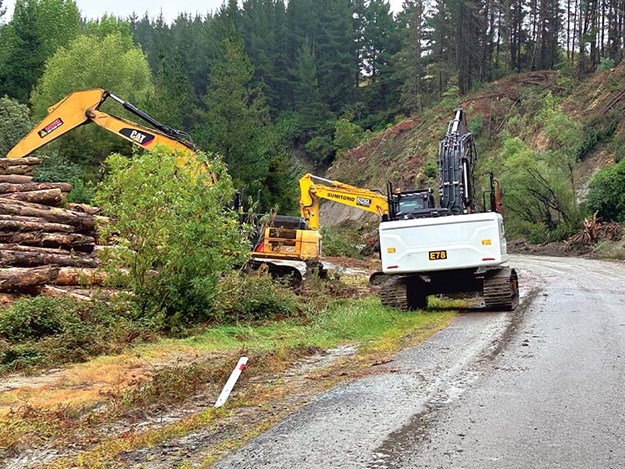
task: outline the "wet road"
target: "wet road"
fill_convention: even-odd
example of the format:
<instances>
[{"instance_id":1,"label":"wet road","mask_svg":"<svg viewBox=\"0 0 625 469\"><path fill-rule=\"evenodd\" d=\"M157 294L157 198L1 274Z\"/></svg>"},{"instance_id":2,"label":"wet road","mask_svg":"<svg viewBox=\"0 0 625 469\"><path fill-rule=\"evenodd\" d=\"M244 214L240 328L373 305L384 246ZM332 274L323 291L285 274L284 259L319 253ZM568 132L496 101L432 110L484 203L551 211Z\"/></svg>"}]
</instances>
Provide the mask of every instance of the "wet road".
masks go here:
<instances>
[{"instance_id":1,"label":"wet road","mask_svg":"<svg viewBox=\"0 0 625 469\"><path fill-rule=\"evenodd\" d=\"M328 468L625 468L625 287L625 264L571 258L515 257L511 262L519 270L525 302L515 313L462 313L456 321L420 347L403 351L380 375L367 377L332 390L239 450L215 467Z\"/></svg>"}]
</instances>

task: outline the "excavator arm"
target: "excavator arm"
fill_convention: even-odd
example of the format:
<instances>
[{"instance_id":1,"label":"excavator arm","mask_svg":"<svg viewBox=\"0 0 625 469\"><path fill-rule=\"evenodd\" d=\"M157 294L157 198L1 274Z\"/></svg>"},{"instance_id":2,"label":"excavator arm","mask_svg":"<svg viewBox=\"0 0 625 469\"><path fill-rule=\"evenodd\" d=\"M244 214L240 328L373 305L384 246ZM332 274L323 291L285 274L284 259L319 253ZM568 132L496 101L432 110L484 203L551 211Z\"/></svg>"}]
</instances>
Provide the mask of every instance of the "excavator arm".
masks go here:
<instances>
[{"instance_id":1,"label":"excavator arm","mask_svg":"<svg viewBox=\"0 0 625 469\"><path fill-rule=\"evenodd\" d=\"M302 217L306 219L311 229L315 230L319 230L320 225L319 218L319 203L320 199L330 200L338 203L374 213L380 216L387 215L389 210L387 197L380 193L370 190L360 188L339 182L326 179L309 174L305 174L299 181L300 187L300 212Z\"/></svg>"},{"instance_id":2,"label":"excavator arm","mask_svg":"<svg viewBox=\"0 0 625 469\"><path fill-rule=\"evenodd\" d=\"M93 123L127 140L140 147L150 150L159 145L178 151L183 155L182 160L194 158L197 151L189 136L183 132L171 128L162 124L133 105L102 89L93 89L84 91L74 92L48 109L48 115L23 138L8 154L7 158L21 158L31 153L81 125ZM108 114L98 109L109 97L120 104L128 111L150 124L155 128L150 128L125 119Z\"/></svg>"}]
</instances>

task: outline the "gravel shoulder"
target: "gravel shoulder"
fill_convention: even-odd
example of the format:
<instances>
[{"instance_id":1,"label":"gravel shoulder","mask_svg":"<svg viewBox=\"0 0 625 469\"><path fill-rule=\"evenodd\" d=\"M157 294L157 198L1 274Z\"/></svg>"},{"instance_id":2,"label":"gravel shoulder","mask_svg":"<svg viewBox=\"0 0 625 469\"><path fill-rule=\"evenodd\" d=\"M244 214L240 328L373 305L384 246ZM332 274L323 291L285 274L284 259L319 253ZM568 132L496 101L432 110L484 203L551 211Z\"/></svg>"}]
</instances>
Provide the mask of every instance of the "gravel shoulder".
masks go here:
<instances>
[{"instance_id":1,"label":"gravel shoulder","mask_svg":"<svg viewBox=\"0 0 625 469\"><path fill-rule=\"evenodd\" d=\"M542 282L532 266L520 262L521 292L525 304L514 313L468 311L460 314L451 326L441 331L421 346L407 349L400 353L377 374L332 389L251 442L234 454L217 464L216 468L289 467L307 468L330 467L387 467L396 456L393 443L387 444L388 439L414 424L414 419L429 413L435 408L445 408L458 400L468 388L478 381L486 369L485 363L490 363L501 352Z\"/></svg>"}]
</instances>

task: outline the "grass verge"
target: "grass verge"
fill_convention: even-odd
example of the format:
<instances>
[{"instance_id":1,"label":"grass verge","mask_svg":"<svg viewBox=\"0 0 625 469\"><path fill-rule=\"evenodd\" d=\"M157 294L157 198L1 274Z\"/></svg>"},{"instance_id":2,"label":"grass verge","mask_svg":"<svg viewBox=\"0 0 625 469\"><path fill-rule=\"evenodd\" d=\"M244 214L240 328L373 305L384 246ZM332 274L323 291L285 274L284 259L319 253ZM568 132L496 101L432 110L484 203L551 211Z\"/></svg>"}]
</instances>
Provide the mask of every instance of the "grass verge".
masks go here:
<instances>
[{"instance_id":1,"label":"grass verge","mask_svg":"<svg viewBox=\"0 0 625 469\"><path fill-rule=\"evenodd\" d=\"M342 344L354 344L359 354L349 359L350 374L336 369L303 380L301 406L311 396L339 382L355 378L367 372L374 360L384 359L403 346L420 342L448 324L455 314L447 312L405 314L383 307L377 298L367 297L360 299L335 300L317 316L261 323L214 327L192 337L181 339L168 339L135 347L131 352L115 357L107 357L119 363L121 374L125 363L140 355L146 364L164 355L189 357L194 354L200 358L153 371L119 389L98 392L99 402L82 403L80 408L72 407L72 402L60 403L55 399L55 409L24 407L27 411L10 414L0 419L0 447L8 454L20 453L22 448L53 447L61 449L70 443L87 449L79 456L57 459L51 467L110 467L120 463L121 455L168 441L199 431L210 431L229 419L236 418L237 409L253 407L258 417L239 424L234 438L219 438L203 457L207 463L216 459L223 452L239 445L296 408L293 402L281 409L275 404L298 392L298 386L280 377L297 359L323 349L329 349ZM171 406L182 405L188 397L200 394L207 401L212 401L231 370L233 363L242 352L250 356L250 363L227 410L199 409L190 416L182 416L173 423L153 426L140 431L129 425L122 433L99 430L107 424L126 418L138 409L144 411L164 405ZM345 363L340 361L331 366L340 368ZM91 366L87 364L74 365L78 369ZM268 415L263 411L269 407L275 408ZM128 371L138 375L138 370L131 367ZM42 439L41 428L47 429ZM43 393L54 391L48 387Z\"/></svg>"}]
</instances>

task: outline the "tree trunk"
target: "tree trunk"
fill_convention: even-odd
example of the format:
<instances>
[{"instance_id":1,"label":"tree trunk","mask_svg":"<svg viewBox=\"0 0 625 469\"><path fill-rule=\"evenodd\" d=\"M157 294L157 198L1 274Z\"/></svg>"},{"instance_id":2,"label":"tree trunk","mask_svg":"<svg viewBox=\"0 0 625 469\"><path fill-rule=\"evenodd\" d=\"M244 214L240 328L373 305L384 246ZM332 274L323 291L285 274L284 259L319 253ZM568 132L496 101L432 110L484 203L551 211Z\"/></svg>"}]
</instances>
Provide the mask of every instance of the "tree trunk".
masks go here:
<instances>
[{"instance_id":1,"label":"tree trunk","mask_svg":"<svg viewBox=\"0 0 625 469\"><path fill-rule=\"evenodd\" d=\"M33 176L33 166L25 165L20 165L16 166L0 166L0 175L18 175Z\"/></svg>"},{"instance_id":2,"label":"tree trunk","mask_svg":"<svg viewBox=\"0 0 625 469\"><path fill-rule=\"evenodd\" d=\"M68 203L67 206L68 209L78 212L93 215L98 215L101 213L101 209L98 207L94 207L86 204L76 203Z\"/></svg>"},{"instance_id":3,"label":"tree trunk","mask_svg":"<svg viewBox=\"0 0 625 469\"><path fill-rule=\"evenodd\" d=\"M32 182L33 177L31 176L15 175L0 175L0 183L23 184L29 183Z\"/></svg>"},{"instance_id":4,"label":"tree trunk","mask_svg":"<svg viewBox=\"0 0 625 469\"><path fill-rule=\"evenodd\" d=\"M15 292L34 292L44 285L55 285L62 286L79 285L98 286L104 283L106 276L101 272L96 269L87 269L72 267L60 267L45 266L41 267L23 268L18 267L4 268L0 268L0 293Z\"/></svg>"},{"instance_id":5,"label":"tree trunk","mask_svg":"<svg viewBox=\"0 0 625 469\"><path fill-rule=\"evenodd\" d=\"M94 232L96 225L95 218L91 215L75 211L52 207L38 204L0 198L0 214L14 215L40 218L49 222L65 224L69 224L76 227L81 232Z\"/></svg>"},{"instance_id":6,"label":"tree trunk","mask_svg":"<svg viewBox=\"0 0 625 469\"><path fill-rule=\"evenodd\" d=\"M97 267L99 262L97 258L78 253L69 254L65 251L45 248L29 247L24 250L22 246L8 245L4 245L0 244L0 267L30 267L50 265L58 266L79 267L86 267L93 268Z\"/></svg>"},{"instance_id":7,"label":"tree trunk","mask_svg":"<svg viewBox=\"0 0 625 469\"><path fill-rule=\"evenodd\" d=\"M90 253L94 250L95 240L93 237L75 233L56 233L34 232L27 232L23 233L0 233L0 243L10 243L51 248L60 248L64 249Z\"/></svg>"},{"instance_id":8,"label":"tree trunk","mask_svg":"<svg viewBox=\"0 0 625 469\"><path fill-rule=\"evenodd\" d=\"M0 232L29 232L34 231L71 233L75 232L75 228L71 225L54 223L49 223L37 218L31 217L13 217L9 215L0 215Z\"/></svg>"},{"instance_id":9,"label":"tree trunk","mask_svg":"<svg viewBox=\"0 0 625 469\"><path fill-rule=\"evenodd\" d=\"M64 193L59 189L51 189L47 190L39 190L24 192L0 193L0 198L8 199L40 204L57 207L61 205L64 201Z\"/></svg>"},{"instance_id":10,"label":"tree trunk","mask_svg":"<svg viewBox=\"0 0 625 469\"><path fill-rule=\"evenodd\" d=\"M0 158L0 167L6 168L12 166L25 166L23 165L30 166L42 164L40 158L34 157L24 157L22 158L11 159L7 158Z\"/></svg>"},{"instance_id":11,"label":"tree trunk","mask_svg":"<svg viewBox=\"0 0 625 469\"><path fill-rule=\"evenodd\" d=\"M50 283L55 283L60 269L56 267L46 266L45 267L23 268L0 268L0 292L26 292L32 290L37 287Z\"/></svg>"},{"instance_id":12,"label":"tree trunk","mask_svg":"<svg viewBox=\"0 0 625 469\"><path fill-rule=\"evenodd\" d=\"M44 182L12 183L4 183L0 181L0 194L22 192L40 191L43 190L59 189L61 192L68 193L72 191L72 185L68 183L52 183Z\"/></svg>"},{"instance_id":13,"label":"tree trunk","mask_svg":"<svg viewBox=\"0 0 625 469\"><path fill-rule=\"evenodd\" d=\"M97 269L91 268L63 267L58 270L58 275L56 279L56 285L63 286L77 285L94 286L98 286L103 285L107 277L105 273Z\"/></svg>"}]
</instances>

